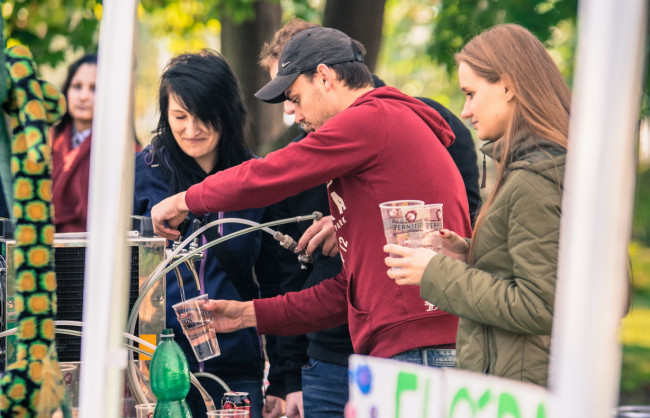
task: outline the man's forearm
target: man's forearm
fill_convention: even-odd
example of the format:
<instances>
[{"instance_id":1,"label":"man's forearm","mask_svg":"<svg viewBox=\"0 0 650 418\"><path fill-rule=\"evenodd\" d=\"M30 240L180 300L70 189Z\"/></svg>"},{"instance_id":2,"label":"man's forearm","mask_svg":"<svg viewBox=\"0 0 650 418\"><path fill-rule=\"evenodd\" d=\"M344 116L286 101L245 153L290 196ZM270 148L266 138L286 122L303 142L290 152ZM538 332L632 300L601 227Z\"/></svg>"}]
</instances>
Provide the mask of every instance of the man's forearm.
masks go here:
<instances>
[{"instance_id":1,"label":"man's forearm","mask_svg":"<svg viewBox=\"0 0 650 418\"><path fill-rule=\"evenodd\" d=\"M252 301L247 301L249 302L244 302L244 306L242 311L242 315L241 315L244 328L251 327L257 327L257 322L254 305Z\"/></svg>"}]
</instances>

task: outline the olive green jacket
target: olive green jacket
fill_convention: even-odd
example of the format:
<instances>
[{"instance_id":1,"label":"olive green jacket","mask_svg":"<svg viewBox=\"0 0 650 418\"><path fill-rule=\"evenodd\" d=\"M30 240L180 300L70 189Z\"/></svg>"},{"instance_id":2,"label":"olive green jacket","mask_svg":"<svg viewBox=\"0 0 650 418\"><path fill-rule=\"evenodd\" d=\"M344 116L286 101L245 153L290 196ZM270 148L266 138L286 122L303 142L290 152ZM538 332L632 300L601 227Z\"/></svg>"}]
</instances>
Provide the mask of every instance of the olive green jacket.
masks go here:
<instances>
[{"instance_id":1,"label":"olive green jacket","mask_svg":"<svg viewBox=\"0 0 650 418\"><path fill-rule=\"evenodd\" d=\"M421 282L421 297L445 311L460 316L457 338L457 364L460 368L543 385L547 384L550 339L554 302L557 266L562 190L566 151L545 140L527 138L520 141L515 153L514 162L509 163L507 178L485 217L479 231L475 235L474 260L470 265L440 254L436 255L427 266ZM488 156L495 152L495 143L489 143L480 149Z\"/></svg>"}]
</instances>

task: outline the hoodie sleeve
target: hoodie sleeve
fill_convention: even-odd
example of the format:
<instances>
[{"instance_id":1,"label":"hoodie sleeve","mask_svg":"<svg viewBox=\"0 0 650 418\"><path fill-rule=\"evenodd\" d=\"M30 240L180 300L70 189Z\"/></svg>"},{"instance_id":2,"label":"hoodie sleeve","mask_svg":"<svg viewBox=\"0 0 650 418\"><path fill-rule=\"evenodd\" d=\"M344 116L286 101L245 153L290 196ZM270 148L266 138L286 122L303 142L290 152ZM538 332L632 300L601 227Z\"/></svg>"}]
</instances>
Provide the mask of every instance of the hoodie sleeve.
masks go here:
<instances>
[{"instance_id":1,"label":"hoodie sleeve","mask_svg":"<svg viewBox=\"0 0 650 418\"><path fill-rule=\"evenodd\" d=\"M334 327L346 323L348 306L347 301L347 281L343 272L335 277L323 281L317 285L298 292L290 292L284 295L271 298L254 300L254 304L258 330L258 334L291 335L304 334Z\"/></svg>"},{"instance_id":2,"label":"hoodie sleeve","mask_svg":"<svg viewBox=\"0 0 650 418\"><path fill-rule=\"evenodd\" d=\"M363 170L373 163L382 149L386 139L385 119L382 106L375 100L351 107L333 117L315 132L311 133L301 141L269 154L265 158L249 160L239 165L212 175L202 182L189 188L186 195L186 202L193 213L202 213L235 210L252 207L259 207L274 203L305 190L328 182L332 179Z\"/></svg>"}]
</instances>

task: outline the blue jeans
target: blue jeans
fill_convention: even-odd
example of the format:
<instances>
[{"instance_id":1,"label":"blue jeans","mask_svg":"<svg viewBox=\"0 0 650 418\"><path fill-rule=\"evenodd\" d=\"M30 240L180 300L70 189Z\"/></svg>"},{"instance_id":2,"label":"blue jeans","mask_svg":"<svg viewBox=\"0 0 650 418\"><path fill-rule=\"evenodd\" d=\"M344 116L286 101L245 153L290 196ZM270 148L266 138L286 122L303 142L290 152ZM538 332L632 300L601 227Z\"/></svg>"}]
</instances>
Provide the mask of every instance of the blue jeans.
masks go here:
<instances>
[{"instance_id":1,"label":"blue jeans","mask_svg":"<svg viewBox=\"0 0 650 418\"><path fill-rule=\"evenodd\" d=\"M421 349L415 349L404 352L391 357L391 358L396 360L434 367L455 367L456 349L445 349L423 348Z\"/></svg>"},{"instance_id":2,"label":"blue jeans","mask_svg":"<svg viewBox=\"0 0 650 418\"><path fill-rule=\"evenodd\" d=\"M349 395L348 378L348 371L347 367L336 364L321 361L310 358L309 363L302 368L302 384L304 413L306 418L339 418L343 417L345 405L348 400Z\"/></svg>"},{"instance_id":3,"label":"blue jeans","mask_svg":"<svg viewBox=\"0 0 650 418\"><path fill-rule=\"evenodd\" d=\"M251 399L251 405L250 418L262 418L262 413L263 402L262 387L263 383L261 379L257 380L248 379L222 378L232 391L241 392L247 392ZM205 417L207 413L204 401L199 392L192 384L189 393L185 399L192 413L193 417ZM210 378L200 377L199 382L208 392L213 399L216 408L220 409L222 399L225 389L217 382Z\"/></svg>"}]
</instances>

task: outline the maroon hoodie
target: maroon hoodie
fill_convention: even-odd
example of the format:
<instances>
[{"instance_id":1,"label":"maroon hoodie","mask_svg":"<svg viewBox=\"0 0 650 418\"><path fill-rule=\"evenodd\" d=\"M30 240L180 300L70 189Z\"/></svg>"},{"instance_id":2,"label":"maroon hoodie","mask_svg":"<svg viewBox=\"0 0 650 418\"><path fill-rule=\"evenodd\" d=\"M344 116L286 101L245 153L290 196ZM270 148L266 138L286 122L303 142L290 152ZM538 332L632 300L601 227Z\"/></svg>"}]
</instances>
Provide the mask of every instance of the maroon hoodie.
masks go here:
<instances>
[{"instance_id":1,"label":"maroon hoodie","mask_svg":"<svg viewBox=\"0 0 650 418\"><path fill-rule=\"evenodd\" d=\"M259 333L287 335L307 333L348 322L356 353L387 357L412 349L455 342L457 318L440 310L428 311L417 286L398 286L387 276L382 247L386 243L379 207L380 202L402 199L416 199L431 203L443 203L445 226L467 238L471 233L464 183L446 148L455 140L451 129L437 112L423 103L389 87L381 87L362 95L350 107L331 118L323 126L300 141L268 155L263 159L255 159L211 176L188 190L185 200L193 213L201 213L264 206L320 184L327 183L331 211L344 265L341 274L302 291L254 301Z\"/></svg>"}]
</instances>

